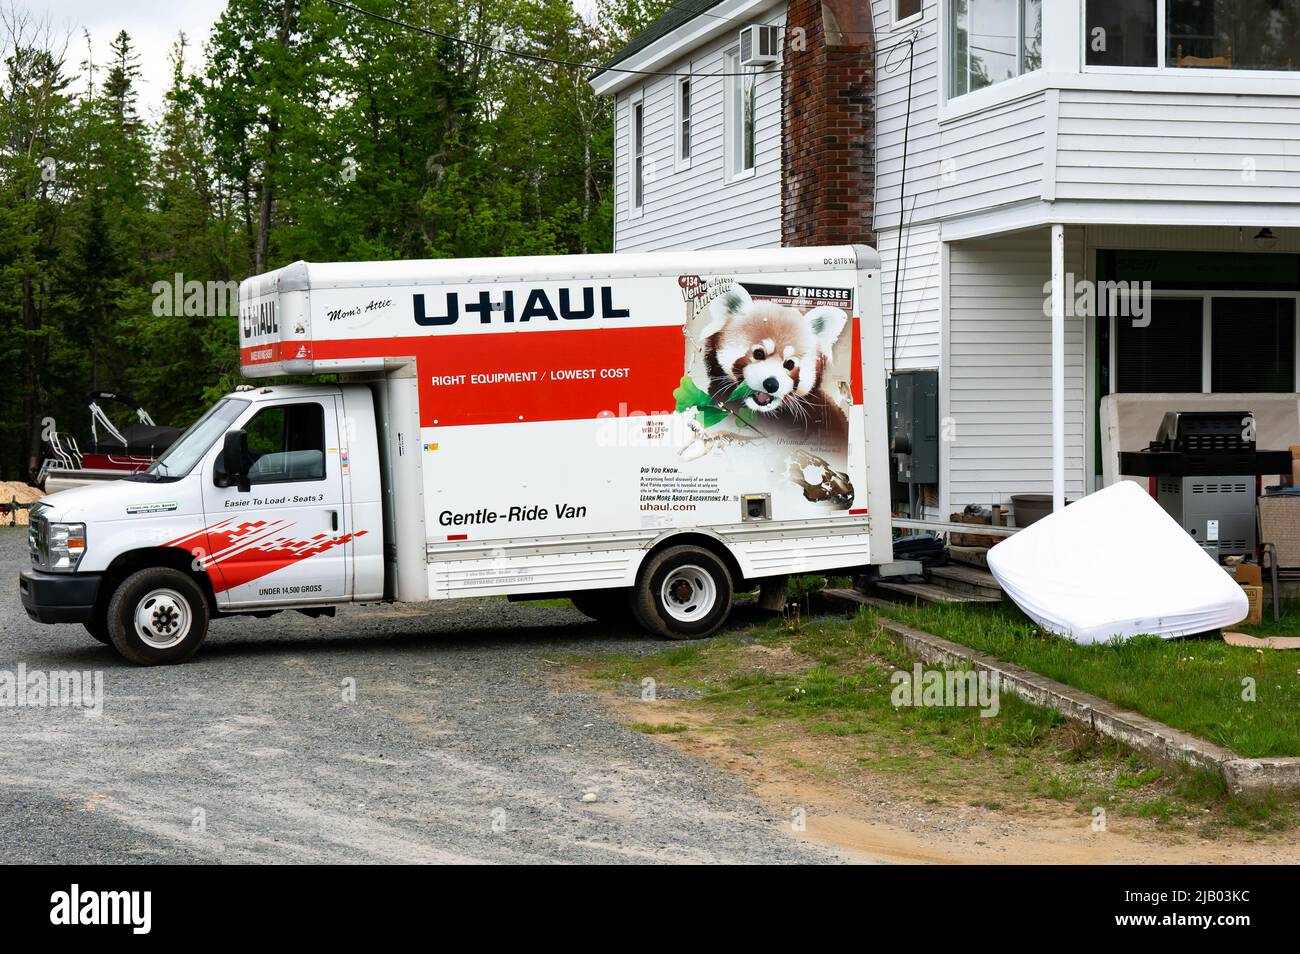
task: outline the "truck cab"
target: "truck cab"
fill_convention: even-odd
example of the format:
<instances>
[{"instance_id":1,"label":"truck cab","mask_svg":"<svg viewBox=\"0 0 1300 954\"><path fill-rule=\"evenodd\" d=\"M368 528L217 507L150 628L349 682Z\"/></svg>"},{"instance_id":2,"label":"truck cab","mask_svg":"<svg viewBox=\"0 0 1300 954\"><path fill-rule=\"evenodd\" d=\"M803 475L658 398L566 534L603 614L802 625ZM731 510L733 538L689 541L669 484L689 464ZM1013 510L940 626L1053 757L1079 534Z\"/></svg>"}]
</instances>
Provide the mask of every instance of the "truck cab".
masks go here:
<instances>
[{"instance_id":1,"label":"truck cab","mask_svg":"<svg viewBox=\"0 0 1300 954\"><path fill-rule=\"evenodd\" d=\"M47 498L32 512L28 535L32 567L20 576L20 593L28 614L43 622L80 622L99 641L112 643L128 658L140 663L179 662L193 654L212 616L297 608L319 614L344 601L381 599L385 594L383 506L372 391L366 384L242 388L220 399L144 473L106 484L67 490Z\"/></svg>"}]
</instances>

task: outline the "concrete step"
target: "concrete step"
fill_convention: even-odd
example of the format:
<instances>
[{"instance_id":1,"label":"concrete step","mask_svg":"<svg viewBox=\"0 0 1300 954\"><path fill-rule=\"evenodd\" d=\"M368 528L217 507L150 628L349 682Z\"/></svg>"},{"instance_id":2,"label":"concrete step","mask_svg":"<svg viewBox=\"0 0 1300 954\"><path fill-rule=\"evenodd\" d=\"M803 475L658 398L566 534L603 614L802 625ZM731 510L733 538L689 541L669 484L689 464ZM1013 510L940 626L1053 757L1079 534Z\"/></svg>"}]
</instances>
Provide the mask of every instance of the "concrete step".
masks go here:
<instances>
[{"instance_id":1,"label":"concrete step","mask_svg":"<svg viewBox=\"0 0 1300 954\"><path fill-rule=\"evenodd\" d=\"M1001 602L1001 597L961 593L933 583L903 583L888 581L876 582L873 589L885 592L889 597L897 601L908 600L915 602L940 603L984 603L993 604Z\"/></svg>"},{"instance_id":2,"label":"concrete step","mask_svg":"<svg viewBox=\"0 0 1300 954\"><path fill-rule=\"evenodd\" d=\"M896 603L873 596L856 589L828 588L820 591L822 595L828 599L840 602L887 609L896 607Z\"/></svg>"},{"instance_id":3,"label":"concrete step","mask_svg":"<svg viewBox=\"0 0 1300 954\"><path fill-rule=\"evenodd\" d=\"M1001 599L1004 593L993 575L986 570L959 564L950 564L946 566L929 568L928 573L931 582L945 589L968 595Z\"/></svg>"}]
</instances>

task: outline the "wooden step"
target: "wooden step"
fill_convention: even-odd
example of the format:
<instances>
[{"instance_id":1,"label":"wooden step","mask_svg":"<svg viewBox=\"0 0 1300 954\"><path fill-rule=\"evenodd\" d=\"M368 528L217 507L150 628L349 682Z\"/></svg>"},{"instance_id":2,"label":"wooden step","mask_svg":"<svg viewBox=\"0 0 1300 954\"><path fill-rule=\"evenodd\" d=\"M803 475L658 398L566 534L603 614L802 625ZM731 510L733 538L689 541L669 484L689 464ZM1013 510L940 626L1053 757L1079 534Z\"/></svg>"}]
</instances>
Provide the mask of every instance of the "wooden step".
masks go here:
<instances>
[{"instance_id":1,"label":"wooden step","mask_svg":"<svg viewBox=\"0 0 1300 954\"><path fill-rule=\"evenodd\" d=\"M979 568L987 568L987 560L988 548L957 546L949 546L951 560L956 563Z\"/></svg>"},{"instance_id":2,"label":"wooden step","mask_svg":"<svg viewBox=\"0 0 1300 954\"><path fill-rule=\"evenodd\" d=\"M943 588L970 595L1001 599L1003 593L995 578L989 571L959 564L951 564L947 566L927 568L930 581Z\"/></svg>"},{"instance_id":3,"label":"wooden step","mask_svg":"<svg viewBox=\"0 0 1300 954\"><path fill-rule=\"evenodd\" d=\"M941 603L1001 603L1001 596L988 596L957 592L932 583L900 583L889 581L879 581L874 584L874 589L883 591L896 600L900 597L916 602Z\"/></svg>"}]
</instances>

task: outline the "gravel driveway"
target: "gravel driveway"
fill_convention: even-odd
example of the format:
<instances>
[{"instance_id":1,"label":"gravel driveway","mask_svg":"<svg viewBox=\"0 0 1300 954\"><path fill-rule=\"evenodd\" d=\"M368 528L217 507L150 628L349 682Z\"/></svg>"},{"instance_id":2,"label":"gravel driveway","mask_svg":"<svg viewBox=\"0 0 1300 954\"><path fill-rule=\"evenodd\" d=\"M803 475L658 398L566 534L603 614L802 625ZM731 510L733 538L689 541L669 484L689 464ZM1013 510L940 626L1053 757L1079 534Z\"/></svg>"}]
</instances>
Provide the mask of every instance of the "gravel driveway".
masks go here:
<instances>
[{"instance_id":1,"label":"gravel driveway","mask_svg":"<svg viewBox=\"0 0 1300 954\"><path fill-rule=\"evenodd\" d=\"M26 561L24 531L0 528L0 672L71 670L102 672L104 704L98 719L72 708L0 706L0 862L770 862L843 860L784 831L781 816L752 799L737 781L617 723L594 698L555 690L547 677L569 652L654 652L662 644L640 635L604 629L571 609L488 601L341 609L336 619L313 621L298 614L216 621L199 656L185 666L144 669L130 666L75 626L43 626L27 620L17 597L17 574Z\"/></svg>"}]
</instances>

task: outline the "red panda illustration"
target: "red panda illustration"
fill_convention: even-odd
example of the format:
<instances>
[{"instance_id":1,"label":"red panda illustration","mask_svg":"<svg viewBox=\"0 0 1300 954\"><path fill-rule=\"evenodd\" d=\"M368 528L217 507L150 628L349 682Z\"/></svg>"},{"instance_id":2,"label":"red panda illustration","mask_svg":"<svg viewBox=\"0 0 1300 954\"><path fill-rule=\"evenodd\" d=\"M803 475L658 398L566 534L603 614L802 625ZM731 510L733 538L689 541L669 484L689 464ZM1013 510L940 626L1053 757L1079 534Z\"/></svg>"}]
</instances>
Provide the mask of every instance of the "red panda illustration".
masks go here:
<instances>
[{"instance_id":1,"label":"red panda illustration","mask_svg":"<svg viewBox=\"0 0 1300 954\"><path fill-rule=\"evenodd\" d=\"M822 388L822 380L834 346L848 319L844 311L830 306L815 307L803 315L797 310L771 301L755 301L738 283L710 303L710 320L702 332L711 396L727 400L738 384L744 383L753 391L743 403L758 414L758 429L806 438L819 438L841 443L847 439L848 423L845 413Z\"/></svg>"}]
</instances>

